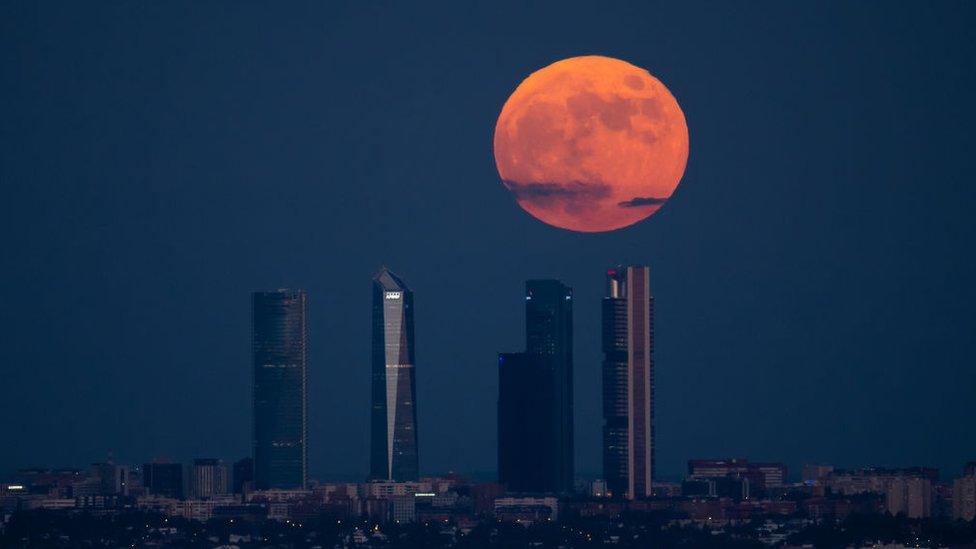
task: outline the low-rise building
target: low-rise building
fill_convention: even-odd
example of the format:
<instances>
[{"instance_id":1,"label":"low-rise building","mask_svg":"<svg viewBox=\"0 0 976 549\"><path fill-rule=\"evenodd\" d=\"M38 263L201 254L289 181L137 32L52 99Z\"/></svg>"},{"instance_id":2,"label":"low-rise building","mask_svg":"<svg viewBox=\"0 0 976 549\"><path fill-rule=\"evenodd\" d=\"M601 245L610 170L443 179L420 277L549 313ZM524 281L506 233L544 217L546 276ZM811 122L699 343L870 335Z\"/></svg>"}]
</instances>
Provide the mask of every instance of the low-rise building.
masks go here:
<instances>
[{"instance_id":1,"label":"low-rise building","mask_svg":"<svg viewBox=\"0 0 976 549\"><path fill-rule=\"evenodd\" d=\"M147 495L151 495L179 499L184 497L184 484L183 465L179 463L172 463L156 461L143 464L142 471L142 483Z\"/></svg>"},{"instance_id":2,"label":"low-rise building","mask_svg":"<svg viewBox=\"0 0 976 549\"><path fill-rule=\"evenodd\" d=\"M221 460L210 458L199 458L194 460L190 473L190 484L192 496L198 499L210 498L227 494L230 486L229 469Z\"/></svg>"},{"instance_id":3,"label":"low-rise building","mask_svg":"<svg viewBox=\"0 0 976 549\"><path fill-rule=\"evenodd\" d=\"M396 496L411 495L418 493L423 493L434 492L434 485L427 479L419 481L398 482L396 481L373 481L360 485L361 494L365 497L369 497L388 498Z\"/></svg>"},{"instance_id":4,"label":"low-rise building","mask_svg":"<svg viewBox=\"0 0 976 549\"><path fill-rule=\"evenodd\" d=\"M831 465L819 464L807 464L803 466L801 476L802 481L806 483L812 483L821 482L834 471L834 467Z\"/></svg>"},{"instance_id":5,"label":"low-rise building","mask_svg":"<svg viewBox=\"0 0 976 549\"><path fill-rule=\"evenodd\" d=\"M931 517L932 504L932 484L928 478L898 476L890 478L885 488L887 512L892 515L903 514L912 519Z\"/></svg>"},{"instance_id":6,"label":"low-rise building","mask_svg":"<svg viewBox=\"0 0 976 549\"><path fill-rule=\"evenodd\" d=\"M973 521L976 517L976 470L971 474L954 480L952 494L952 518L959 520Z\"/></svg>"},{"instance_id":7,"label":"low-rise building","mask_svg":"<svg viewBox=\"0 0 976 549\"><path fill-rule=\"evenodd\" d=\"M416 495L399 495L391 497L391 514L390 519L396 523L408 523L416 521Z\"/></svg>"},{"instance_id":8,"label":"low-rise building","mask_svg":"<svg viewBox=\"0 0 976 549\"><path fill-rule=\"evenodd\" d=\"M748 486L746 490L753 496L759 495L768 488L777 488L783 486L786 480L787 470L785 464L768 462L758 463L750 463L747 459L735 458L727 459L697 459L688 461L688 477L695 480L706 479L731 478L738 478L747 479Z\"/></svg>"},{"instance_id":9,"label":"low-rise building","mask_svg":"<svg viewBox=\"0 0 976 549\"><path fill-rule=\"evenodd\" d=\"M513 521L523 523L529 523L549 520L554 521L558 520L559 503L557 497L503 497L495 500L495 517L504 521Z\"/></svg>"}]
</instances>

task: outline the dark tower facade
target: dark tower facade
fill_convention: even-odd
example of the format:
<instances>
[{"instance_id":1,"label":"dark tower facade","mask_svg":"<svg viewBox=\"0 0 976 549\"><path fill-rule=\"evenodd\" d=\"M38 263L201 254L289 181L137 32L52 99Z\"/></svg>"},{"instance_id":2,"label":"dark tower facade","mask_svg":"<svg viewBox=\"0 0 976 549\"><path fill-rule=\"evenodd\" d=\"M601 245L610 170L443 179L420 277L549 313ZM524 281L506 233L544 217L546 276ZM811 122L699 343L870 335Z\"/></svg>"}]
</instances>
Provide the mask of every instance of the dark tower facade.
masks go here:
<instances>
[{"instance_id":1,"label":"dark tower facade","mask_svg":"<svg viewBox=\"0 0 976 549\"><path fill-rule=\"evenodd\" d=\"M550 358L526 353L501 353L498 357L499 379L498 420L498 462L499 480L512 492L555 492L554 444L555 440L555 423L553 415L554 377Z\"/></svg>"},{"instance_id":2,"label":"dark tower facade","mask_svg":"<svg viewBox=\"0 0 976 549\"><path fill-rule=\"evenodd\" d=\"M602 303L603 395L603 452L604 474L608 489L614 496L633 499L651 496L654 461L654 431L653 427L654 387L653 362L653 298L650 291L648 266L629 266L608 270L607 275L607 294Z\"/></svg>"},{"instance_id":3,"label":"dark tower facade","mask_svg":"<svg viewBox=\"0 0 976 549\"><path fill-rule=\"evenodd\" d=\"M568 493L573 490L574 476L573 366L573 289L557 280L531 280L526 283L525 309L526 313L526 354L542 356L552 371L552 387L551 418L553 432L551 453L552 483L551 492Z\"/></svg>"},{"instance_id":4,"label":"dark tower facade","mask_svg":"<svg viewBox=\"0 0 976 549\"><path fill-rule=\"evenodd\" d=\"M248 483L253 483L254 477L253 473L254 469L254 463L253 458L247 457L237 461L233 464L232 477L232 492L235 494L243 494L249 485Z\"/></svg>"},{"instance_id":5,"label":"dark tower facade","mask_svg":"<svg viewBox=\"0 0 976 549\"><path fill-rule=\"evenodd\" d=\"M373 280L372 344L371 478L400 481L416 480L419 474L414 357L414 336L413 293L400 278L383 267Z\"/></svg>"},{"instance_id":6,"label":"dark tower facade","mask_svg":"<svg viewBox=\"0 0 976 549\"><path fill-rule=\"evenodd\" d=\"M144 464L142 469L143 479L143 485L149 494L171 498L182 499L184 495L183 465L179 463L158 463L154 462Z\"/></svg>"},{"instance_id":7,"label":"dark tower facade","mask_svg":"<svg viewBox=\"0 0 976 549\"><path fill-rule=\"evenodd\" d=\"M525 299L526 323L526 351L522 353L499 354L498 438L499 478L511 491L565 493L572 492L574 475L573 416L573 364L572 289L556 280L531 280L526 283Z\"/></svg>"},{"instance_id":8,"label":"dark tower facade","mask_svg":"<svg viewBox=\"0 0 976 549\"><path fill-rule=\"evenodd\" d=\"M268 292L256 292L252 294L252 347L254 378L253 383L253 441L254 481L257 489L281 488L286 489L300 489L305 487L307 478L307 402L306 382L307 368L307 302L305 292L300 290L279 290Z\"/></svg>"}]
</instances>

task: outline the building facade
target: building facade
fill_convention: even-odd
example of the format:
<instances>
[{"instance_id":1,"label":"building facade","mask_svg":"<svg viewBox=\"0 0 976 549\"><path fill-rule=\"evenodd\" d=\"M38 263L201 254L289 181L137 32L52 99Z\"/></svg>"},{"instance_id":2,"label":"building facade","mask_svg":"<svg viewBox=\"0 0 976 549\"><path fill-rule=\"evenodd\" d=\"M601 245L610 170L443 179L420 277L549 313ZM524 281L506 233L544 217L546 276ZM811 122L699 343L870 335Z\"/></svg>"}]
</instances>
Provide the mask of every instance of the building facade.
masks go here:
<instances>
[{"instance_id":1,"label":"building facade","mask_svg":"<svg viewBox=\"0 0 976 549\"><path fill-rule=\"evenodd\" d=\"M971 474L955 479L953 483L952 500L952 519L970 521L976 520L976 474Z\"/></svg>"},{"instance_id":2,"label":"building facade","mask_svg":"<svg viewBox=\"0 0 976 549\"><path fill-rule=\"evenodd\" d=\"M932 483L930 479L922 477L894 476L889 479L885 488L885 500L887 512L894 516L902 514L913 519L926 518L931 516L933 494Z\"/></svg>"},{"instance_id":3,"label":"building facade","mask_svg":"<svg viewBox=\"0 0 976 549\"><path fill-rule=\"evenodd\" d=\"M607 293L602 303L603 397L603 454L604 476L611 496L635 499L651 496L654 470L654 438L653 299L650 289L649 266L628 266L607 270Z\"/></svg>"},{"instance_id":4,"label":"building facade","mask_svg":"<svg viewBox=\"0 0 976 549\"><path fill-rule=\"evenodd\" d=\"M822 464L805 464L802 468L801 480L804 482L821 482L833 472L834 468L832 465Z\"/></svg>"},{"instance_id":5,"label":"building facade","mask_svg":"<svg viewBox=\"0 0 976 549\"><path fill-rule=\"evenodd\" d=\"M233 463L232 482L232 492L235 494L241 494L253 487L254 473L254 465L253 458L249 457L245 457Z\"/></svg>"},{"instance_id":6,"label":"building facade","mask_svg":"<svg viewBox=\"0 0 976 549\"><path fill-rule=\"evenodd\" d=\"M504 353L499 355L498 448L499 480L513 492L570 493L573 489L574 474L573 409L573 346L572 289L557 280L529 280L525 286L526 349L524 353Z\"/></svg>"},{"instance_id":7,"label":"building facade","mask_svg":"<svg viewBox=\"0 0 976 549\"><path fill-rule=\"evenodd\" d=\"M183 464L177 463L145 463L142 470L143 480L143 485L147 493L151 495L169 498L180 499L184 497L184 489Z\"/></svg>"},{"instance_id":8,"label":"building facade","mask_svg":"<svg viewBox=\"0 0 976 549\"><path fill-rule=\"evenodd\" d=\"M252 293L253 416L253 442L254 480L257 489L303 489L307 479L307 301L304 290L284 290Z\"/></svg>"},{"instance_id":9,"label":"building facade","mask_svg":"<svg viewBox=\"0 0 976 549\"><path fill-rule=\"evenodd\" d=\"M551 420L553 424L553 440L551 449L553 476L551 491L559 493L572 493L574 486L574 421L573 384L573 289L557 280L528 280L526 284L526 353L544 357L552 371L552 387Z\"/></svg>"},{"instance_id":10,"label":"building facade","mask_svg":"<svg viewBox=\"0 0 976 549\"><path fill-rule=\"evenodd\" d=\"M372 339L371 479L403 481L415 480L419 477L414 350L414 334L413 293L402 280L383 267L373 280Z\"/></svg>"},{"instance_id":11,"label":"building facade","mask_svg":"<svg viewBox=\"0 0 976 549\"><path fill-rule=\"evenodd\" d=\"M124 465L118 465L110 461L109 462L97 463L92 464L91 471L92 478L98 480L98 486L96 492L99 495L116 495L125 496L129 495L129 467Z\"/></svg>"},{"instance_id":12,"label":"building facade","mask_svg":"<svg viewBox=\"0 0 976 549\"><path fill-rule=\"evenodd\" d=\"M511 492L554 492L556 488L555 451L555 419L552 414L554 401L554 378L551 358L527 353L501 353L498 357L499 383L497 436L498 466L499 481Z\"/></svg>"},{"instance_id":13,"label":"building facade","mask_svg":"<svg viewBox=\"0 0 976 549\"><path fill-rule=\"evenodd\" d=\"M494 503L494 511L497 519L508 522L517 521L523 524L537 522L557 521L559 517L559 500L555 497L505 497L497 498Z\"/></svg>"},{"instance_id":14,"label":"building facade","mask_svg":"<svg viewBox=\"0 0 976 549\"><path fill-rule=\"evenodd\" d=\"M688 474L691 479L716 478L734 476L752 479L755 488L765 489L782 487L786 481L787 469L783 463L773 463L767 462L753 463L741 458L730 458L726 459L694 459L688 461Z\"/></svg>"},{"instance_id":15,"label":"building facade","mask_svg":"<svg viewBox=\"0 0 976 549\"><path fill-rule=\"evenodd\" d=\"M229 467L218 459L206 458L194 459L191 471L191 492L194 498L207 499L227 494L229 486Z\"/></svg>"}]
</instances>

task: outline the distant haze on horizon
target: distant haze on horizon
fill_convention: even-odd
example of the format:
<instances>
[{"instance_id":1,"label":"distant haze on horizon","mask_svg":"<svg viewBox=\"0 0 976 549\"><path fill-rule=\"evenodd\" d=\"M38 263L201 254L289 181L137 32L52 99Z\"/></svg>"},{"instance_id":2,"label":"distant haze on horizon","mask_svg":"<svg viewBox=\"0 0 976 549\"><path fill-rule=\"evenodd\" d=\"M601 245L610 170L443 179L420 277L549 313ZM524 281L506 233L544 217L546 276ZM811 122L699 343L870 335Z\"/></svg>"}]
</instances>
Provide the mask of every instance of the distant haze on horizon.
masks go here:
<instances>
[{"instance_id":1,"label":"distant haze on horizon","mask_svg":"<svg viewBox=\"0 0 976 549\"><path fill-rule=\"evenodd\" d=\"M959 2L907 5L754 3L602 6L577 2L535 6L329 5L95 5L10 2L0 5L0 224L3 252L0 256L0 429L6 441L0 473L28 466L84 466L113 452L118 462L138 464L158 456L241 458L251 449L250 292L288 286L309 292L309 474L316 479L366 477L369 457L371 276L384 264L401 276L415 293L417 414L421 473L495 471L496 353L523 349L523 283L530 278L557 278L574 288L576 470L583 475L601 471L600 306L608 266L648 263L655 297L656 456L660 478L678 478L690 458L735 457L787 463L793 475L805 461L847 467L929 465L951 476L976 455L974 347L976 292L973 247L976 51L970 23L976 6ZM591 54L609 55L645 68L668 85L686 115L691 145L685 177L667 203L649 219L611 234L574 234L544 225L521 210L498 178L491 149L494 126L503 103L526 75L561 58Z\"/></svg>"}]
</instances>

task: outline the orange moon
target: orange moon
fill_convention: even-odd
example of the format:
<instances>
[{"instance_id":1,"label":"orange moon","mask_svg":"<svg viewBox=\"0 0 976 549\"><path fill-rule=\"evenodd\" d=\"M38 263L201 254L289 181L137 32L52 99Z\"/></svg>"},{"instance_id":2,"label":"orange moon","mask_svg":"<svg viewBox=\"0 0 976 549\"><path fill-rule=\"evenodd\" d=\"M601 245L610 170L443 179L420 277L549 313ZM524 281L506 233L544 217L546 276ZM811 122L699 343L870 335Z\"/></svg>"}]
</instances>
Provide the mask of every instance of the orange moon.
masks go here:
<instances>
[{"instance_id":1,"label":"orange moon","mask_svg":"<svg viewBox=\"0 0 976 549\"><path fill-rule=\"evenodd\" d=\"M669 89L645 70L618 59L600 56L585 56L563 59L533 73L520 84L506 102L497 121L494 137L495 162L503 183L526 212L549 225L573 231L586 232L611 231L634 224L655 213L672 194L685 171L690 143L684 114Z\"/></svg>"}]
</instances>

